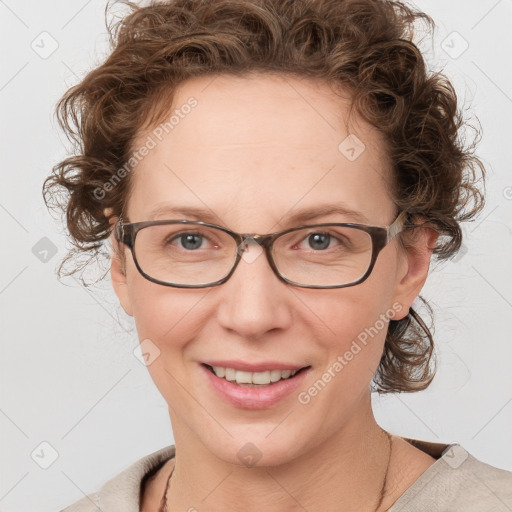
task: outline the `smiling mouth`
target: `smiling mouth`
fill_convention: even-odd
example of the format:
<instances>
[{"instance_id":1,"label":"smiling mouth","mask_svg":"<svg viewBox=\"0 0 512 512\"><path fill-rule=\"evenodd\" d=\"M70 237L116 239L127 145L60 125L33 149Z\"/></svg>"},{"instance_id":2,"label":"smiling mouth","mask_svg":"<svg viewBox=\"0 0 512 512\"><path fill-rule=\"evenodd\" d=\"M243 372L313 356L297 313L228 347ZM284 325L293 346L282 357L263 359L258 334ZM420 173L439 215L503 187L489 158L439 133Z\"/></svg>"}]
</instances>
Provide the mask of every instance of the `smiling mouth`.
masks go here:
<instances>
[{"instance_id":1,"label":"smiling mouth","mask_svg":"<svg viewBox=\"0 0 512 512\"><path fill-rule=\"evenodd\" d=\"M285 380L290 380L292 379L305 370L311 368L311 366L304 367L298 370L293 371L287 370L276 370L260 372L249 372L237 370L231 368L213 367L207 364L203 363L201 364L217 377L228 381L234 384L245 387L260 387L271 386Z\"/></svg>"}]
</instances>

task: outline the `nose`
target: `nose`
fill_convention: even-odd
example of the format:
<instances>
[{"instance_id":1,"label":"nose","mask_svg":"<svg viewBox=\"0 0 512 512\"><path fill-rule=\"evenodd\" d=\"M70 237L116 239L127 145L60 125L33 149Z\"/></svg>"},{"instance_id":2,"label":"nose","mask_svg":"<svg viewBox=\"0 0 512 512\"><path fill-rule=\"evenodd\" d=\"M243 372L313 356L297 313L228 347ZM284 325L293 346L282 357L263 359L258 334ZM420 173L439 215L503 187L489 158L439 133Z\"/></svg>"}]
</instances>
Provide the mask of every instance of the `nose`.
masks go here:
<instances>
[{"instance_id":1,"label":"nose","mask_svg":"<svg viewBox=\"0 0 512 512\"><path fill-rule=\"evenodd\" d=\"M240 336L250 340L259 338L271 330L288 328L292 321L291 300L294 296L287 288L287 284L283 282L275 275L261 246L253 241L246 245L241 258L234 272L226 282L219 286L219 291L222 295L217 311L219 323L226 329L235 332Z\"/></svg>"}]
</instances>

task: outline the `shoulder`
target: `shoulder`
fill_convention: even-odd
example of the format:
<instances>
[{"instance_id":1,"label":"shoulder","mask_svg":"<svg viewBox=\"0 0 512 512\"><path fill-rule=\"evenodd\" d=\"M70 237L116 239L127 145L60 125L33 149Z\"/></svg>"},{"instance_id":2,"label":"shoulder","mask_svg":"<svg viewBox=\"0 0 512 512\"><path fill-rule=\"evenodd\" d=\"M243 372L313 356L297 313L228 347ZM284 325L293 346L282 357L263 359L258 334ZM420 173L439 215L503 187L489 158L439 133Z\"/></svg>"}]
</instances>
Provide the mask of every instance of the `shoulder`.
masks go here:
<instances>
[{"instance_id":1,"label":"shoulder","mask_svg":"<svg viewBox=\"0 0 512 512\"><path fill-rule=\"evenodd\" d=\"M120 510L124 512L139 512L141 493L141 487L145 479L163 464L171 458L175 456L175 446L173 445L161 449L143 457L109 480L102 486L100 490L84 496L80 499L59 512L96 512L100 510L103 512L112 512Z\"/></svg>"},{"instance_id":2,"label":"shoulder","mask_svg":"<svg viewBox=\"0 0 512 512\"><path fill-rule=\"evenodd\" d=\"M479 512L490 510L497 512L501 511L505 512L512 510L512 472L494 467L479 460L458 444L454 443L446 446L439 459L427 469L395 503L387 512L401 512L429 510L434 510L438 512Z\"/></svg>"},{"instance_id":3,"label":"shoulder","mask_svg":"<svg viewBox=\"0 0 512 512\"><path fill-rule=\"evenodd\" d=\"M81 499L61 510L60 512L95 512L101 510L99 500L99 493L95 492L96 493L89 494L85 496Z\"/></svg>"}]
</instances>

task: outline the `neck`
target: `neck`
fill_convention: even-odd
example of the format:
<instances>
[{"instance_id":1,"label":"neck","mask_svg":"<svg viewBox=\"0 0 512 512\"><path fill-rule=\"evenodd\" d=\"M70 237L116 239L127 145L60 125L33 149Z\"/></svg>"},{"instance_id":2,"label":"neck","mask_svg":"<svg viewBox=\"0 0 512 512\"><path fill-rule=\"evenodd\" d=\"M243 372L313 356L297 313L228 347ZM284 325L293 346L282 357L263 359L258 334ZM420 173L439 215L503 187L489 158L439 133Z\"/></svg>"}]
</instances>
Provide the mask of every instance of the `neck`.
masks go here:
<instances>
[{"instance_id":1,"label":"neck","mask_svg":"<svg viewBox=\"0 0 512 512\"><path fill-rule=\"evenodd\" d=\"M236 503L236 508L251 511L264 509L269 512L314 510L375 511L386 510L386 496L381 504L384 481L387 475L386 489L392 482L393 459L390 460L390 440L374 419L368 393L368 402L360 405L365 414L354 415L346 425L321 444L308 447L291 460L279 465L245 467L225 462L214 455L201 443L199 439L174 417L172 423L175 434L176 460L168 494L168 512L195 508L202 511L231 510Z\"/></svg>"}]
</instances>

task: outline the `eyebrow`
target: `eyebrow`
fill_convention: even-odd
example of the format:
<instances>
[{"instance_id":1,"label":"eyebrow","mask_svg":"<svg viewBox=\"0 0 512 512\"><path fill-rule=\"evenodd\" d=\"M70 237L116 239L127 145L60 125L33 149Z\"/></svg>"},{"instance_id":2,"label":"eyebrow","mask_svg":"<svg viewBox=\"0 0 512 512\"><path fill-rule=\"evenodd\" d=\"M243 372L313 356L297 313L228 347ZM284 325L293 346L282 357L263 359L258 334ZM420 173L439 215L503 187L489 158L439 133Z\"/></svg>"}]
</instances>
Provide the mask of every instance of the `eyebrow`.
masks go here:
<instances>
[{"instance_id":1,"label":"eyebrow","mask_svg":"<svg viewBox=\"0 0 512 512\"><path fill-rule=\"evenodd\" d=\"M334 203L308 207L285 216L284 224L292 225L305 223L318 218L335 215L342 215L349 221L359 223L368 224L369 220L363 213L349 208L340 203ZM211 211L212 210L189 206L167 205L163 205L149 212L148 220L153 220L157 217L165 215L169 218L173 217L184 218L191 220L202 221L212 223L218 223L220 218Z\"/></svg>"}]
</instances>

